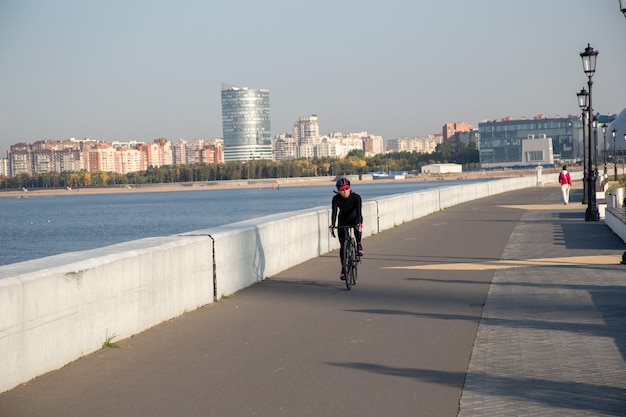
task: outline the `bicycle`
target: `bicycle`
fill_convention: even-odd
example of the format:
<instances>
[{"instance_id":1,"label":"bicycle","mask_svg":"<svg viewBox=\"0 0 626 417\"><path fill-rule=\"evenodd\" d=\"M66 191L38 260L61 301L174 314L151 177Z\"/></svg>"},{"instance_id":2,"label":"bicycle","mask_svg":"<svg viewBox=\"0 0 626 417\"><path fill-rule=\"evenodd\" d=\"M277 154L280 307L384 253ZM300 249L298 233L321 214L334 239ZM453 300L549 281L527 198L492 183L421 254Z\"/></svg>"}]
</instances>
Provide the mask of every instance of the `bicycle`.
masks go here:
<instances>
[{"instance_id":1,"label":"bicycle","mask_svg":"<svg viewBox=\"0 0 626 417\"><path fill-rule=\"evenodd\" d=\"M344 241L342 259L342 265L345 276L346 289L351 290L352 285L356 285L358 276L358 265L360 262L360 257L358 254L356 240L353 233L354 226L336 226L337 229L347 229L347 231L344 235ZM334 238L334 230L331 231Z\"/></svg>"}]
</instances>

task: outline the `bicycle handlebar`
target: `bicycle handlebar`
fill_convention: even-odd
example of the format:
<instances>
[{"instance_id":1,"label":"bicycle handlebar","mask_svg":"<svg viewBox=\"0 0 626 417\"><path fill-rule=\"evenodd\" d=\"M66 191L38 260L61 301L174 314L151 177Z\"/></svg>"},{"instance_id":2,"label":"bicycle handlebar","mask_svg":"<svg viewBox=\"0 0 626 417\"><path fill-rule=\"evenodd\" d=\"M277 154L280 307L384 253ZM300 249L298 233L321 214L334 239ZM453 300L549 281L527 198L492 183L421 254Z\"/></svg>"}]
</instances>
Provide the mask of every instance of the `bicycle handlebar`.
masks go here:
<instances>
[{"instance_id":1,"label":"bicycle handlebar","mask_svg":"<svg viewBox=\"0 0 626 417\"><path fill-rule=\"evenodd\" d=\"M348 225L346 226L329 226L329 229L332 236L335 237L334 229L359 229L358 225L356 226Z\"/></svg>"}]
</instances>

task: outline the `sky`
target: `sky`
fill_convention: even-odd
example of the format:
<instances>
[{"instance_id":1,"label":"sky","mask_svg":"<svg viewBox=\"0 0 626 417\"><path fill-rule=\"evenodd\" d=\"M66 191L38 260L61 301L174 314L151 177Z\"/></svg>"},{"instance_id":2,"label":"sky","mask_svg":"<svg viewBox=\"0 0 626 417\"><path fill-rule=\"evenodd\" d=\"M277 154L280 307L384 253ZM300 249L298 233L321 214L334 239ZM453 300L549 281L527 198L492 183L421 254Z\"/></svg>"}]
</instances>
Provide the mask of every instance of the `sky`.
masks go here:
<instances>
[{"instance_id":1,"label":"sky","mask_svg":"<svg viewBox=\"0 0 626 417\"><path fill-rule=\"evenodd\" d=\"M575 94L588 85L579 54L589 44L599 52L593 83L594 112L619 114L626 106L626 20L619 9L619 0L390 0L240 0L218 1L194 0L0 0L0 156L4 157L11 144L49 139L88 138L106 141L152 141L158 137L171 140L222 137L220 92L223 84L270 90L272 134L290 133L299 116L317 115L321 133L363 131L389 139L440 133L445 123L464 122L477 126L479 121L542 116L553 117L580 113Z\"/></svg>"}]
</instances>

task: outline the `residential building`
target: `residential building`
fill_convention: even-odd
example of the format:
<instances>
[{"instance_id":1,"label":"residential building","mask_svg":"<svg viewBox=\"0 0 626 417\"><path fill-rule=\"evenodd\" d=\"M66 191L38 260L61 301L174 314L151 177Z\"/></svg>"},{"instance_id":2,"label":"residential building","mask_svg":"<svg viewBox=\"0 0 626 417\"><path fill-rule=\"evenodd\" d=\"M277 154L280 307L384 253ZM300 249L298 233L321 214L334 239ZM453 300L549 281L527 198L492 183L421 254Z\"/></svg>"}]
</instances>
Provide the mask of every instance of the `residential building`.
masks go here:
<instances>
[{"instance_id":1,"label":"residential building","mask_svg":"<svg viewBox=\"0 0 626 417\"><path fill-rule=\"evenodd\" d=\"M147 150L148 158L147 165L157 167L169 165L173 165L173 155L172 144L167 139L163 138L159 138L154 140Z\"/></svg>"},{"instance_id":2,"label":"residential building","mask_svg":"<svg viewBox=\"0 0 626 417\"><path fill-rule=\"evenodd\" d=\"M38 141L33 144L25 143L19 143L11 146L5 164L8 176L15 176L23 173L31 175L50 172L79 171L84 170L92 172L115 172L123 174L147 170L151 166L157 167L173 164L177 148L184 157L179 159L179 164L194 163L224 163L223 140L219 138L211 139L208 143L201 139L193 140L188 148L188 142L182 139L173 147L170 142L163 138L155 139L152 144L134 141L123 142L117 141L110 143L87 139L79 141L73 138L68 140L54 141L50 140Z\"/></svg>"},{"instance_id":3,"label":"residential building","mask_svg":"<svg viewBox=\"0 0 626 417\"><path fill-rule=\"evenodd\" d=\"M431 135L421 138L414 138L412 139L404 137L389 140L387 146L387 151L396 152L406 152L429 153L433 153L436 149L437 145L441 144L443 140L441 135L437 134L438 135Z\"/></svg>"},{"instance_id":4,"label":"residential building","mask_svg":"<svg viewBox=\"0 0 626 417\"><path fill-rule=\"evenodd\" d=\"M365 155L369 157L379 154L384 153L384 141L382 136L369 135L363 138L363 148Z\"/></svg>"},{"instance_id":5,"label":"residential building","mask_svg":"<svg viewBox=\"0 0 626 417\"><path fill-rule=\"evenodd\" d=\"M245 87L238 87L223 85L221 93L222 107L222 119L224 146L224 161L246 161L254 159L272 159L270 107L269 91L264 89L252 89Z\"/></svg>"},{"instance_id":6,"label":"residential building","mask_svg":"<svg viewBox=\"0 0 626 417\"><path fill-rule=\"evenodd\" d=\"M181 138L172 146L173 162L174 165L182 165L187 163L187 151L186 153L187 140Z\"/></svg>"},{"instance_id":7,"label":"residential building","mask_svg":"<svg viewBox=\"0 0 626 417\"><path fill-rule=\"evenodd\" d=\"M9 174L9 167L8 158L0 158L0 176L8 176Z\"/></svg>"},{"instance_id":8,"label":"residential building","mask_svg":"<svg viewBox=\"0 0 626 417\"><path fill-rule=\"evenodd\" d=\"M273 142L273 154L275 160L284 160L295 159L297 156L297 140L293 136L285 134L281 134L276 137Z\"/></svg>"},{"instance_id":9,"label":"residential building","mask_svg":"<svg viewBox=\"0 0 626 417\"><path fill-rule=\"evenodd\" d=\"M185 151L186 151L186 157L185 159L187 164L198 164L202 162L202 154L205 144L203 139L196 139L187 144Z\"/></svg>"},{"instance_id":10,"label":"residential building","mask_svg":"<svg viewBox=\"0 0 626 417\"><path fill-rule=\"evenodd\" d=\"M316 114L309 116L304 116L300 117L298 121L294 125L293 132L293 136L299 146L300 145L313 143L320 138L318 119Z\"/></svg>"},{"instance_id":11,"label":"residential building","mask_svg":"<svg viewBox=\"0 0 626 417\"><path fill-rule=\"evenodd\" d=\"M116 152L115 148L108 143L97 143L96 145L87 151L87 163L85 167L86 170L92 172L107 172L111 171L115 173L116 169L115 156Z\"/></svg>"},{"instance_id":12,"label":"residential building","mask_svg":"<svg viewBox=\"0 0 626 417\"><path fill-rule=\"evenodd\" d=\"M470 132L473 128L473 126L464 122L459 123L448 123L443 126L442 131L442 135L444 143L450 143L451 138L456 135L462 132Z\"/></svg>"}]
</instances>

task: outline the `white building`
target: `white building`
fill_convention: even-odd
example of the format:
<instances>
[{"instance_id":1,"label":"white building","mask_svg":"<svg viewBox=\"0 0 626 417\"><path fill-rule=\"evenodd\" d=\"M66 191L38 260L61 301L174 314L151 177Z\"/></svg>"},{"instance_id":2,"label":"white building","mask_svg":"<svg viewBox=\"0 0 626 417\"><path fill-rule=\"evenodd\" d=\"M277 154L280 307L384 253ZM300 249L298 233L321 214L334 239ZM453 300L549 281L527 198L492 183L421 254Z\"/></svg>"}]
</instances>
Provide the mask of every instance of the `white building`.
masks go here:
<instances>
[{"instance_id":1,"label":"white building","mask_svg":"<svg viewBox=\"0 0 626 417\"><path fill-rule=\"evenodd\" d=\"M448 163L443 164L434 164L426 165L421 168L422 173L440 174L449 173L462 173L462 165L458 164Z\"/></svg>"}]
</instances>

